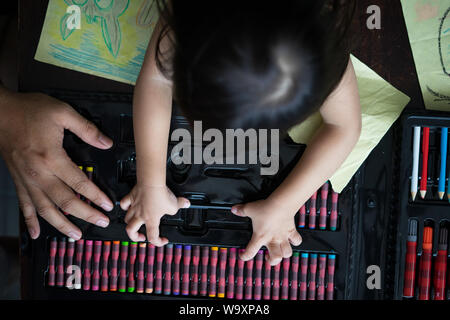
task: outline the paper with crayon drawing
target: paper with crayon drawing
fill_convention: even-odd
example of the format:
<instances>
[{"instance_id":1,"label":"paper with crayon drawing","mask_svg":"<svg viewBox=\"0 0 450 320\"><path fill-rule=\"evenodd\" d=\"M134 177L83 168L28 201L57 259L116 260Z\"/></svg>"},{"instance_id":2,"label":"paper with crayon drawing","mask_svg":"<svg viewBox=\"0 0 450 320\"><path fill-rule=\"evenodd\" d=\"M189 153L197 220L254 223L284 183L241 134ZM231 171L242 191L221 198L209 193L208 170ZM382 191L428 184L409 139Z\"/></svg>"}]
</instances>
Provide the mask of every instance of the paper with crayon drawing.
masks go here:
<instances>
[{"instance_id":1,"label":"paper with crayon drawing","mask_svg":"<svg viewBox=\"0 0 450 320\"><path fill-rule=\"evenodd\" d=\"M402 0L401 2L404 16L417 72L426 109L446 111L450 111L450 0Z\"/></svg>"},{"instance_id":2,"label":"paper with crayon drawing","mask_svg":"<svg viewBox=\"0 0 450 320\"><path fill-rule=\"evenodd\" d=\"M352 62L354 66L357 78L362 114L362 131L359 140L351 153L341 166L330 179L334 191L340 193L348 183L361 165L369 155L401 113L404 108L410 100L410 98L392 86L372 70L352 55ZM294 127L289 130L289 135L295 142L307 144L313 136L322 123L322 119L318 111L300 124Z\"/></svg>"},{"instance_id":3,"label":"paper with crayon drawing","mask_svg":"<svg viewBox=\"0 0 450 320\"><path fill-rule=\"evenodd\" d=\"M74 70L130 84L135 83L141 67L150 37L158 18L157 6L154 0L50 0L48 6L45 20L35 58L39 61ZM78 25L76 19L80 17Z\"/></svg>"}]
</instances>

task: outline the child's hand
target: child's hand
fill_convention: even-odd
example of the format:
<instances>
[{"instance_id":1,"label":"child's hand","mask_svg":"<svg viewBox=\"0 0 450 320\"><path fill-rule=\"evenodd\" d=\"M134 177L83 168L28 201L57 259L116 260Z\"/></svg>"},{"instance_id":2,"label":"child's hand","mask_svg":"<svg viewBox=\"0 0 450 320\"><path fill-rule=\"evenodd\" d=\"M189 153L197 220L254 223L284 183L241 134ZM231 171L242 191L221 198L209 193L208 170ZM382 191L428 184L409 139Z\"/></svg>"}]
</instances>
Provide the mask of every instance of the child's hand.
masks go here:
<instances>
[{"instance_id":1,"label":"child's hand","mask_svg":"<svg viewBox=\"0 0 450 320\"><path fill-rule=\"evenodd\" d=\"M137 184L130 193L121 200L120 205L123 210L128 210L124 220L128 224L126 228L128 235L132 241L145 241L146 237L138 231L143 224L146 224L147 240L156 246L162 246L168 243L168 239L159 236L159 226L161 217L166 214L171 215L175 215L180 208L189 208L190 204L188 199L181 197L177 198L170 190L167 186L144 186Z\"/></svg>"},{"instance_id":2,"label":"child's hand","mask_svg":"<svg viewBox=\"0 0 450 320\"><path fill-rule=\"evenodd\" d=\"M295 226L294 220L295 212L291 214L282 208L276 207L269 200L261 200L244 204L234 205L231 210L234 214L251 218L253 227L253 235L245 250L240 257L243 260L249 260L253 258L264 244L269 252L269 257L271 265L276 265L284 258L290 257L292 254L291 244L297 246L301 244L302 239Z\"/></svg>"}]
</instances>

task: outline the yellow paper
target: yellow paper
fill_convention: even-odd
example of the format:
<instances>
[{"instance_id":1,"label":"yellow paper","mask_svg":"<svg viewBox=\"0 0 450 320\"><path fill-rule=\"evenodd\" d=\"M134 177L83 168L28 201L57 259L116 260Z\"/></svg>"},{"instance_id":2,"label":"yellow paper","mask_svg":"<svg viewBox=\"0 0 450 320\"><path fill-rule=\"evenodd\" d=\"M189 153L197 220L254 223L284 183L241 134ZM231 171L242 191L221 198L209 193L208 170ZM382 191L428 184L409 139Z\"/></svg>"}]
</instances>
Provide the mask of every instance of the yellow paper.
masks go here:
<instances>
[{"instance_id":1,"label":"yellow paper","mask_svg":"<svg viewBox=\"0 0 450 320\"><path fill-rule=\"evenodd\" d=\"M446 111L450 111L450 0L402 0L401 3L418 76L426 109Z\"/></svg>"},{"instance_id":2,"label":"yellow paper","mask_svg":"<svg viewBox=\"0 0 450 320\"><path fill-rule=\"evenodd\" d=\"M148 43L158 17L157 6L154 0L50 0L48 6L45 20L35 58L39 61L74 70L134 85L143 62ZM76 5L80 11L80 29L70 27L69 23L74 11L67 11L70 5Z\"/></svg>"},{"instance_id":3,"label":"yellow paper","mask_svg":"<svg viewBox=\"0 0 450 320\"><path fill-rule=\"evenodd\" d=\"M356 145L348 157L341 166L330 179L334 191L340 193L348 183L361 165L369 155L401 113L411 98L396 89L377 74L352 55L351 59L354 66L357 78L360 98L362 117L362 129L360 138ZM307 144L314 135L322 123L322 119L318 111L300 124L294 127L289 130L289 135L295 142Z\"/></svg>"}]
</instances>

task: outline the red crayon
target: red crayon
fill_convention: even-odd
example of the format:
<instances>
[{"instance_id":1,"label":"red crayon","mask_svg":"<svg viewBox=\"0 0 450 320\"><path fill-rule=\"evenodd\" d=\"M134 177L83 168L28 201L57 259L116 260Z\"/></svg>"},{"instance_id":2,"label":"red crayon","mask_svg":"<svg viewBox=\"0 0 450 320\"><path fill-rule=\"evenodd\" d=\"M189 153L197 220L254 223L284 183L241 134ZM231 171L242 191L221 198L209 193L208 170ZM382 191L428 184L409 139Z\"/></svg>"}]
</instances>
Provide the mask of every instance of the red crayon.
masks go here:
<instances>
[{"instance_id":1,"label":"red crayon","mask_svg":"<svg viewBox=\"0 0 450 320\"><path fill-rule=\"evenodd\" d=\"M309 254L307 253L301 253L300 264L301 262L300 271L299 294L299 300L306 300L307 298L307 286L308 266L308 262ZM313 255L312 253L311 256L311 260L312 262Z\"/></svg>"},{"instance_id":2,"label":"red crayon","mask_svg":"<svg viewBox=\"0 0 450 320\"><path fill-rule=\"evenodd\" d=\"M238 301L243 299L244 281L244 267L245 261L243 260L238 256L237 261L238 269L237 267L236 286L236 292L235 297ZM239 255L245 251L244 249L239 249Z\"/></svg>"},{"instance_id":3,"label":"red crayon","mask_svg":"<svg viewBox=\"0 0 450 320\"><path fill-rule=\"evenodd\" d=\"M120 241L113 241L113 243L111 255L111 261L110 282L110 291L115 291L117 290L118 272L118 262L120 250Z\"/></svg>"},{"instance_id":4,"label":"red crayon","mask_svg":"<svg viewBox=\"0 0 450 320\"><path fill-rule=\"evenodd\" d=\"M431 279L431 267L432 251L432 247L433 229L430 227L425 227L424 230L422 249L422 254L420 262L419 271L419 300L429 300L430 289Z\"/></svg>"},{"instance_id":5,"label":"red crayon","mask_svg":"<svg viewBox=\"0 0 450 320\"><path fill-rule=\"evenodd\" d=\"M281 299L283 300L287 300L289 295L289 275L290 263L290 259L288 258L283 258L282 262L283 274L281 290Z\"/></svg>"},{"instance_id":6,"label":"red crayon","mask_svg":"<svg viewBox=\"0 0 450 320\"><path fill-rule=\"evenodd\" d=\"M183 258L183 270L182 283L182 287L181 291L182 295L188 295L189 293L190 273L191 250L191 246L190 245L186 245L185 247L184 245Z\"/></svg>"},{"instance_id":7,"label":"red crayon","mask_svg":"<svg viewBox=\"0 0 450 320\"><path fill-rule=\"evenodd\" d=\"M409 224L409 228L407 240L407 249L405 259L404 283L403 294L404 297L414 297L415 282L416 272L417 240L417 220L410 220Z\"/></svg>"},{"instance_id":8,"label":"red crayon","mask_svg":"<svg viewBox=\"0 0 450 320\"><path fill-rule=\"evenodd\" d=\"M193 295L197 295L198 293L199 270L200 252L200 247L198 246L194 246L193 249L193 255L192 259L193 265L193 273L191 285L191 294Z\"/></svg>"},{"instance_id":9,"label":"red crayon","mask_svg":"<svg viewBox=\"0 0 450 320\"><path fill-rule=\"evenodd\" d=\"M429 141L429 132L430 128L428 127L424 127L423 129L423 133L422 154L422 174L420 184L420 194L423 200L425 197L427 189L427 176L428 163Z\"/></svg>"},{"instance_id":10,"label":"red crayon","mask_svg":"<svg viewBox=\"0 0 450 320\"><path fill-rule=\"evenodd\" d=\"M319 258L318 271L319 274L318 277L317 300L324 300L325 296L325 282L326 262L326 255L324 254L320 254Z\"/></svg>"},{"instance_id":11,"label":"red crayon","mask_svg":"<svg viewBox=\"0 0 450 320\"><path fill-rule=\"evenodd\" d=\"M270 300L271 296L271 288L272 284L271 279L271 271L272 267L269 261L269 254L267 250L265 253L264 273L264 284L263 299L266 300Z\"/></svg>"},{"instance_id":12,"label":"red crayon","mask_svg":"<svg viewBox=\"0 0 450 320\"><path fill-rule=\"evenodd\" d=\"M51 239L50 244L50 257L48 275L48 286L55 286L55 279L56 273L55 264L57 249L57 238L55 237Z\"/></svg>"},{"instance_id":13,"label":"red crayon","mask_svg":"<svg viewBox=\"0 0 450 320\"><path fill-rule=\"evenodd\" d=\"M153 292L153 288L154 274L153 274L155 255L155 246L152 244L148 244L147 251L147 268L146 283L146 287L145 292L147 293L151 293Z\"/></svg>"},{"instance_id":14,"label":"red crayon","mask_svg":"<svg viewBox=\"0 0 450 320\"><path fill-rule=\"evenodd\" d=\"M127 271L127 263L129 247L129 243L126 241L121 241L120 258L119 278L118 291L121 292L126 292Z\"/></svg>"},{"instance_id":15,"label":"red crayon","mask_svg":"<svg viewBox=\"0 0 450 320\"><path fill-rule=\"evenodd\" d=\"M73 285L71 283L67 282L68 278L72 275L73 271L72 267L75 250L75 240L71 238L68 238L67 250L66 255L67 259L66 276L66 287L72 289Z\"/></svg>"},{"instance_id":16,"label":"red crayon","mask_svg":"<svg viewBox=\"0 0 450 320\"><path fill-rule=\"evenodd\" d=\"M161 294L162 292L162 268L164 256L164 247L160 246L162 247L157 247L156 252L156 261L155 282L155 288L154 292L157 294Z\"/></svg>"},{"instance_id":17,"label":"red crayon","mask_svg":"<svg viewBox=\"0 0 450 320\"><path fill-rule=\"evenodd\" d=\"M235 271L236 257L236 248L230 248L230 253L228 259L228 268L229 272L228 276L227 297L229 299L233 299L234 297L235 279L234 275Z\"/></svg>"},{"instance_id":18,"label":"red crayon","mask_svg":"<svg viewBox=\"0 0 450 320\"><path fill-rule=\"evenodd\" d=\"M316 205L317 191L315 191L311 197L310 199L309 216L309 229L315 229L316 227L316 210L317 212Z\"/></svg>"},{"instance_id":19,"label":"red crayon","mask_svg":"<svg viewBox=\"0 0 450 320\"><path fill-rule=\"evenodd\" d=\"M334 298L334 278L335 270L336 256L333 254L329 255L328 256L328 264L327 268L328 272L328 277L326 293L326 299L329 300L333 300Z\"/></svg>"},{"instance_id":20,"label":"red crayon","mask_svg":"<svg viewBox=\"0 0 450 320\"><path fill-rule=\"evenodd\" d=\"M139 244L138 255L137 277L136 293L142 293L144 292L145 272L144 270L145 266L146 244L145 242Z\"/></svg>"},{"instance_id":21,"label":"red crayon","mask_svg":"<svg viewBox=\"0 0 450 320\"><path fill-rule=\"evenodd\" d=\"M330 229L331 231L335 231L337 228L337 221L338 213L337 209L338 205L338 198L339 194L333 191L332 194L332 206L330 216Z\"/></svg>"},{"instance_id":22,"label":"red crayon","mask_svg":"<svg viewBox=\"0 0 450 320\"><path fill-rule=\"evenodd\" d=\"M291 285L290 296L290 300L297 300L298 280L299 260L299 252L294 252L292 258L291 267L292 265L292 276Z\"/></svg>"},{"instance_id":23,"label":"red crayon","mask_svg":"<svg viewBox=\"0 0 450 320\"><path fill-rule=\"evenodd\" d=\"M325 182L321 189L321 200L320 204L319 223L319 229L324 230L326 229L327 209L327 205L328 191L329 187L328 182Z\"/></svg>"},{"instance_id":24,"label":"red crayon","mask_svg":"<svg viewBox=\"0 0 450 320\"><path fill-rule=\"evenodd\" d=\"M225 296L226 277L226 273L227 253L227 248L220 248L219 255L219 277L218 292L217 296L220 298L224 298Z\"/></svg>"},{"instance_id":25,"label":"red crayon","mask_svg":"<svg viewBox=\"0 0 450 320\"><path fill-rule=\"evenodd\" d=\"M136 287L135 280L135 274L134 272L135 268L135 264L137 256L137 242L131 242L130 247L129 259L130 265L129 263L128 283L128 292L134 292Z\"/></svg>"},{"instance_id":26,"label":"red crayon","mask_svg":"<svg viewBox=\"0 0 450 320\"><path fill-rule=\"evenodd\" d=\"M246 300L250 300L252 299L253 279L253 271L254 259L252 259L247 261L246 262L246 271L245 290L245 298Z\"/></svg>"},{"instance_id":27,"label":"red crayon","mask_svg":"<svg viewBox=\"0 0 450 320\"><path fill-rule=\"evenodd\" d=\"M97 291L99 290L100 282L100 263L102 247L102 241L95 241L94 244L93 264L92 285L92 289L93 291Z\"/></svg>"},{"instance_id":28,"label":"red crayon","mask_svg":"<svg viewBox=\"0 0 450 320\"><path fill-rule=\"evenodd\" d=\"M110 254L111 248L111 241L104 241L103 246L102 261L102 265L101 270L102 268L101 279L101 291L105 292L108 291L108 281L109 277L108 266L108 262Z\"/></svg>"},{"instance_id":29,"label":"red crayon","mask_svg":"<svg viewBox=\"0 0 450 320\"><path fill-rule=\"evenodd\" d=\"M171 271L173 256L173 244L167 244L166 246L165 259L165 263L164 284L164 295L170 295L171 291L172 276Z\"/></svg>"},{"instance_id":30,"label":"red crayon","mask_svg":"<svg viewBox=\"0 0 450 320\"><path fill-rule=\"evenodd\" d=\"M434 300L444 300L445 298L446 279L447 265L447 259L448 237L448 230L445 228L441 228L440 231L439 236L438 251L437 256L435 262L434 277L433 275L434 283L434 287L435 291Z\"/></svg>"},{"instance_id":31,"label":"red crayon","mask_svg":"<svg viewBox=\"0 0 450 320\"><path fill-rule=\"evenodd\" d=\"M182 245L176 245L175 249L174 258L174 263L173 284L173 290L172 290L174 295L179 295L180 293L180 265L182 254Z\"/></svg>"},{"instance_id":32,"label":"red crayon","mask_svg":"<svg viewBox=\"0 0 450 320\"><path fill-rule=\"evenodd\" d=\"M308 300L315 300L316 298L316 282L317 262L317 254L311 254L310 256L309 271L310 276L309 285L308 296Z\"/></svg>"},{"instance_id":33,"label":"red crayon","mask_svg":"<svg viewBox=\"0 0 450 320\"><path fill-rule=\"evenodd\" d=\"M273 285L272 296L272 300L279 300L280 282L280 272L281 262L274 266L274 273Z\"/></svg>"},{"instance_id":34,"label":"red crayon","mask_svg":"<svg viewBox=\"0 0 450 320\"><path fill-rule=\"evenodd\" d=\"M84 263L83 282L83 290L90 290L91 284L91 262L92 258L93 242L92 240L86 240L84 259Z\"/></svg>"},{"instance_id":35,"label":"red crayon","mask_svg":"<svg viewBox=\"0 0 450 320\"><path fill-rule=\"evenodd\" d=\"M59 288L60 287L64 286L64 259L66 251L66 238L61 238L59 242L57 254L57 259L56 264L57 262L56 269L56 284Z\"/></svg>"},{"instance_id":36,"label":"red crayon","mask_svg":"<svg viewBox=\"0 0 450 320\"><path fill-rule=\"evenodd\" d=\"M209 257L209 248L207 247L202 247L201 269L200 289L200 295L202 296L206 296L207 292L207 280L208 282L207 276L207 272Z\"/></svg>"},{"instance_id":37,"label":"red crayon","mask_svg":"<svg viewBox=\"0 0 450 320\"><path fill-rule=\"evenodd\" d=\"M84 250L84 240L82 239L76 241L76 249L75 264L78 266L79 270L79 277L75 279L74 288L77 289L81 289L81 286L82 262Z\"/></svg>"},{"instance_id":38,"label":"red crayon","mask_svg":"<svg viewBox=\"0 0 450 320\"><path fill-rule=\"evenodd\" d=\"M217 282L216 275L217 271L218 253L218 247L213 247L211 248L210 269L210 275L209 282L210 286L209 291L209 297L215 297L216 295L216 288Z\"/></svg>"},{"instance_id":39,"label":"red crayon","mask_svg":"<svg viewBox=\"0 0 450 320\"><path fill-rule=\"evenodd\" d=\"M256 272L255 273L254 297L255 300L261 300L262 288L262 274L263 258L263 254L264 254L263 250L259 250L256 256L255 261Z\"/></svg>"},{"instance_id":40,"label":"red crayon","mask_svg":"<svg viewBox=\"0 0 450 320\"><path fill-rule=\"evenodd\" d=\"M304 228L306 223L306 208L305 204L303 204L299 211L299 225L298 223L299 228Z\"/></svg>"}]
</instances>

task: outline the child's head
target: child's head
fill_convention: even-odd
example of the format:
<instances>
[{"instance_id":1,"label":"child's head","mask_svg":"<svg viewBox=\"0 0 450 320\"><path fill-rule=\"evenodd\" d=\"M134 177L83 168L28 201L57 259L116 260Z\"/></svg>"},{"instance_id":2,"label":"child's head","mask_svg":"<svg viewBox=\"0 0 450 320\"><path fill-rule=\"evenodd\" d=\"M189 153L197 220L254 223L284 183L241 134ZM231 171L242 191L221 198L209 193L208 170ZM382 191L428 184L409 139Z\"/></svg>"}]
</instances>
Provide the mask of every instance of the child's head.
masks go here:
<instances>
[{"instance_id":1,"label":"child's head","mask_svg":"<svg viewBox=\"0 0 450 320\"><path fill-rule=\"evenodd\" d=\"M242 1L182 1L173 0L172 9L163 11L166 26L172 30L173 50L168 55L157 50L157 62L162 71L173 79L174 96L183 113L190 121L202 119L204 127L225 128L275 128L286 129L303 120L318 108L339 81L348 62L348 51L344 38L351 12L349 1L330 0ZM174 69L166 70L165 65L172 65Z\"/></svg>"}]
</instances>

